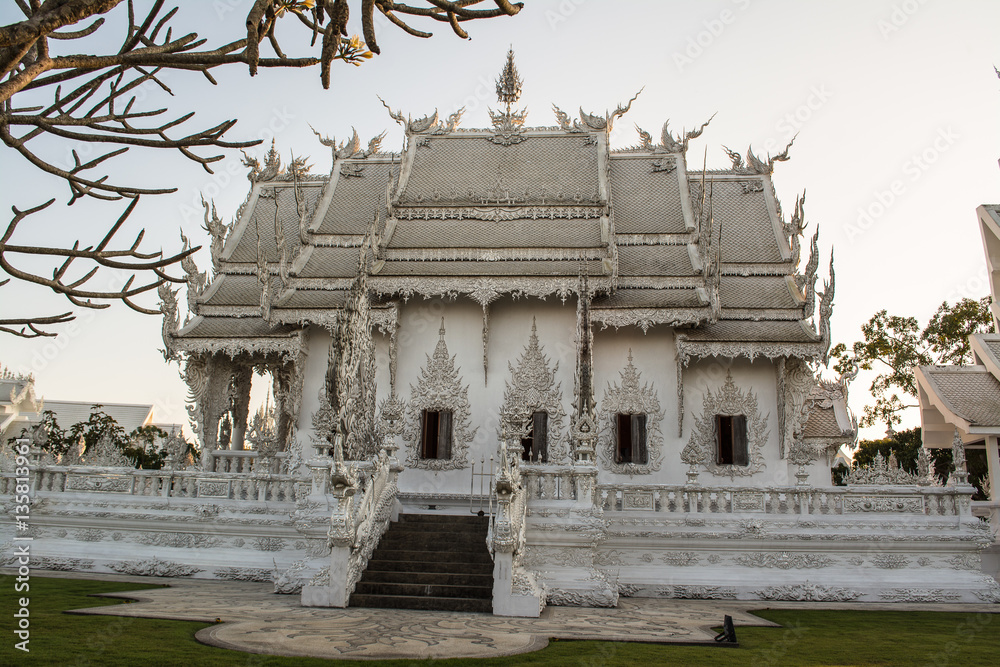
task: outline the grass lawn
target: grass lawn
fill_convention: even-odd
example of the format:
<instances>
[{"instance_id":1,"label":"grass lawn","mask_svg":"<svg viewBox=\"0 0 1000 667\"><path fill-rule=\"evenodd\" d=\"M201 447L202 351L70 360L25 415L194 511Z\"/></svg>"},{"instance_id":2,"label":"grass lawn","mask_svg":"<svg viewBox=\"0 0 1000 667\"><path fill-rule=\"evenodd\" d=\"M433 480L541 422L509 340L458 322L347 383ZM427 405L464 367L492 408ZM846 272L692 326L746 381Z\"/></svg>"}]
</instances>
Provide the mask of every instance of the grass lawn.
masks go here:
<instances>
[{"instance_id":1,"label":"grass lawn","mask_svg":"<svg viewBox=\"0 0 1000 667\"><path fill-rule=\"evenodd\" d=\"M412 661L339 661L261 656L205 646L196 642L194 636L204 623L115 617L64 615L65 610L122 603L116 600L88 597L94 593L149 589L154 585L33 577L30 582L30 655L15 649L13 612L22 593L15 593L13 576L0 577L5 622L0 655L1 665L91 665L100 666L221 665L230 666L399 665L422 664L498 666L515 665L650 665L783 667L787 665L896 665L969 666L997 664L1000 653L1000 615L990 614L913 612L761 610L759 615L785 626L781 628L736 628L741 647L737 649L584 641L554 641L543 651L506 658L483 660Z\"/></svg>"}]
</instances>

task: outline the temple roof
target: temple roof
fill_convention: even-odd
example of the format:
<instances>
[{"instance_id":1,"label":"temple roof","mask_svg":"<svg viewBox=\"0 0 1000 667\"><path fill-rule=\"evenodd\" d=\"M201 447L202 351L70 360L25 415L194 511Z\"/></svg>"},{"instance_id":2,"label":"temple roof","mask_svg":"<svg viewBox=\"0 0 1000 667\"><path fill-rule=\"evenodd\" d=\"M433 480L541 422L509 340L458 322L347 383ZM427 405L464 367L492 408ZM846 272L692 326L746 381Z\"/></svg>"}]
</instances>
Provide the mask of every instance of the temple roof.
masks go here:
<instances>
[{"instance_id":1,"label":"temple roof","mask_svg":"<svg viewBox=\"0 0 1000 667\"><path fill-rule=\"evenodd\" d=\"M771 183L772 163L753 158L728 170L687 170L686 142L701 130L675 136L665 127L657 145L642 131L643 145L616 151L609 147L610 126L629 106L601 117L582 112L577 121L556 109L557 127L525 127L526 112L511 109L517 86L507 81L505 111L491 111L493 128L459 129L460 111L441 122L435 114L413 120L389 109L391 117L405 127L405 146L400 154L379 153L380 136L364 151L357 136L343 143L321 138L335 156L329 175L312 176L301 162L283 169L275 151L263 167L253 163L250 194L225 238L216 225L213 259L217 277L192 300L196 314L214 317L263 317L275 322L329 322L357 270L366 233L372 236L368 285L376 298L465 294L484 305L503 294L564 297L576 290L579 276L586 274L594 294L593 319L614 326L694 326L685 333L689 342L767 342L817 346L819 338L809 323L815 303L815 242L805 275L797 275L803 220L798 206L790 224L784 220ZM266 270L270 274L266 298L256 275ZM179 336L202 335L187 326ZM231 326L229 337L246 328Z\"/></svg>"},{"instance_id":2,"label":"temple roof","mask_svg":"<svg viewBox=\"0 0 1000 667\"><path fill-rule=\"evenodd\" d=\"M1000 429L1000 382L985 365L974 366L920 366L915 369L915 376L918 384L931 398L931 403L953 421L955 417L963 422L964 431L969 432L976 428ZM930 406L924 406L925 411Z\"/></svg>"}]
</instances>

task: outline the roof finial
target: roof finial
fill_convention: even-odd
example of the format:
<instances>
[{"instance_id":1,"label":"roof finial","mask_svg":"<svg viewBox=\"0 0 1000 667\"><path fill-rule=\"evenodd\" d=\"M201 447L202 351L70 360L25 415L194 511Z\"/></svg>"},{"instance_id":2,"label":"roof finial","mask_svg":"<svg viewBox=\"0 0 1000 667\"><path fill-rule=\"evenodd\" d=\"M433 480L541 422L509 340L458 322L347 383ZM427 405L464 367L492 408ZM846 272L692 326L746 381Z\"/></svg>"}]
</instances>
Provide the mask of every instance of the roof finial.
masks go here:
<instances>
[{"instance_id":1,"label":"roof finial","mask_svg":"<svg viewBox=\"0 0 1000 667\"><path fill-rule=\"evenodd\" d=\"M509 116L512 106L518 102L521 94L522 82L514 62L514 53L511 45L508 51L505 65L500 76L496 81L496 92L498 97L498 101L505 104L507 113Z\"/></svg>"}]
</instances>

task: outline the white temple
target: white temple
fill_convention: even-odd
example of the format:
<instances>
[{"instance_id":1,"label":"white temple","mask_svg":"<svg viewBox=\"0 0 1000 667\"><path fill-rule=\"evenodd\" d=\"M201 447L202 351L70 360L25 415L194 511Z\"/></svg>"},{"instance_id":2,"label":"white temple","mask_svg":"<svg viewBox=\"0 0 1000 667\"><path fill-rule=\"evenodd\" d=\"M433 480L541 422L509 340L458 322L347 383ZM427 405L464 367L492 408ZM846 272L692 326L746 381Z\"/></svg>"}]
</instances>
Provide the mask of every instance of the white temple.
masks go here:
<instances>
[{"instance_id":1,"label":"white temple","mask_svg":"<svg viewBox=\"0 0 1000 667\"><path fill-rule=\"evenodd\" d=\"M988 526L970 512L971 486L959 476L944 488L885 461L852 473L847 486L832 486L830 466L839 447L856 440L856 423L846 407L847 383L817 379L829 352L834 270L817 293L818 231L806 242L803 196L786 216L771 181L774 163L788 158L734 154L729 170L688 169L686 149L705 127L675 135L665 123L658 143L642 129L637 147L611 150L608 133L632 102L604 115L555 113L557 125L530 128L517 104L521 83L510 55L496 87L501 106L488 129L460 128L461 113L413 119L388 109L406 133L402 153L381 152L380 141L320 139L334 153L330 175L312 176L301 159L284 166L273 149L263 165L249 161L251 191L230 226L205 206L213 265L211 278L186 262L188 318L182 318L174 293L162 288L166 353L181 362L204 458L192 469L137 470L63 466L34 457L33 554L51 568L268 581L284 592L300 589L306 605L346 606L372 559L406 517L464 526L461 515L485 511L481 547L492 575L491 609L498 614L536 616L545 604L613 606L623 596L836 601L1000 601L1000 585L980 571L980 551L993 541ZM270 373L277 408L273 423L248 418L253 373Z\"/></svg>"}]
</instances>

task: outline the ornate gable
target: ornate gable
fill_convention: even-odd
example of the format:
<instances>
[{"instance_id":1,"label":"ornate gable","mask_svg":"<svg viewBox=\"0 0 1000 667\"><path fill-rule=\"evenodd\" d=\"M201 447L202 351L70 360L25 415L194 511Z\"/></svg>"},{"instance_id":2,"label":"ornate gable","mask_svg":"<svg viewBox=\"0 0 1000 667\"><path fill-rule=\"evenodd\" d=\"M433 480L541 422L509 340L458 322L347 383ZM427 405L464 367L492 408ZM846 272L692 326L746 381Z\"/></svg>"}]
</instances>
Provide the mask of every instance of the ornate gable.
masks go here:
<instances>
[{"instance_id":1,"label":"ornate gable","mask_svg":"<svg viewBox=\"0 0 1000 667\"><path fill-rule=\"evenodd\" d=\"M682 461L692 466L702 465L712 474L718 476L749 476L763 469L765 465L762 449L768 437L767 416L762 416L759 410L757 398L751 389L744 391L736 387L731 374L727 373L726 381L717 394L708 389L703 400L702 414L697 417L688 443L681 453ZM747 421L747 441L749 462L747 466L717 464L715 453L715 415L733 416L744 415Z\"/></svg>"},{"instance_id":2,"label":"ornate gable","mask_svg":"<svg viewBox=\"0 0 1000 667\"><path fill-rule=\"evenodd\" d=\"M404 434L408 449L407 463L409 467L436 470L464 469L467 464L467 451L477 429L470 429L470 405L468 399L468 385L463 386L460 371L455 365L455 356L450 356L445 341L445 325L442 317L439 339L433 354L427 356L427 362L421 371L417 386L410 385L411 395L407 411L407 422ZM450 459L424 459L419 456L421 415L424 410L446 410L452 412L452 454Z\"/></svg>"},{"instance_id":3,"label":"ornate gable","mask_svg":"<svg viewBox=\"0 0 1000 667\"><path fill-rule=\"evenodd\" d=\"M549 417L548 458L550 463L562 463L567 458L569 449L563 430L563 420L565 412L562 406L561 384L555 382L555 374L558 368L558 361L550 371L548 359L542 350L538 340L534 317L529 341L520 357L516 368L508 362L511 378L507 381L501 415L526 424L535 410L547 412Z\"/></svg>"},{"instance_id":4,"label":"ornate gable","mask_svg":"<svg viewBox=\"0 0 1000 667\"><path fill-rule=\"evenodd\" d=\"M627 365L620 371L621 383L609 383L604 393L599 414L599 431L598 438L601 461L604 467L611 472L630 475L647 474L660 470L662 463L662 451L663 439L660 426L664 413L661 408L657 393L650 383L640 384L640 371L634 366L631 349L629 349ZM648 456L646 464L615 462L616 437L615 432L615 420L617 414L645 414L647 418L647 450Z\"/></svg>"}]
</instances>

